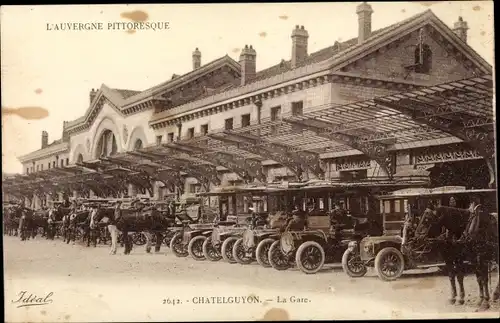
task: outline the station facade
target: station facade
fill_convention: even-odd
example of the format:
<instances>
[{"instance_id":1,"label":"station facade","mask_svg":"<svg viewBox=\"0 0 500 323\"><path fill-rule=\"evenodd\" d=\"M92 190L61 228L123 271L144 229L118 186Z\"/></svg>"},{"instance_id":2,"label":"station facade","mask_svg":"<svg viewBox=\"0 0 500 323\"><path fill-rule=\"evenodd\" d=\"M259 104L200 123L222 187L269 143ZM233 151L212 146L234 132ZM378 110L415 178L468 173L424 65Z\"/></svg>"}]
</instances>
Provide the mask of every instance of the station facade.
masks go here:
<instances>
[{"instance_id":1,"label":"station facade","mask_svg":"<svg viewBox=\"0 0 500 323\"><path fill-rule=\"evenodd\" d=\"M309 34L304 26L296 26L291 32L291 57L261 71L256 71L256 62L261 54L251 45L244 45L238 62L226 55L206 64L202 64L202 53L197 47L192 54L193 69L184 75L174 75L167 81L142 92L111 88L105 85L90 91L88 109L82 117L65 123L61 139L49 143L47 131L42 133L40 149L19 158L25 174L35 174L48 169L68 167L144 148L178 143L177 149L215 165L220 182L210 184L208 190L247 182L245 175L260 176L261 182L273 183L312 180L338 182L399 179L411 182L411 178L426 177L430 186L459 185L481 187L492 185L495 176L491 153L473 144L458 133L466 128L446 131L425 114L420 123L398 128L406 119L401 107L389 102L373 101L403 92L423 91L436 85L491 75L493 68L467 44L467 24L460 16L452 28L446 25L430 10L379 30L371 30L373 10L369 4L363 3L357 7L358 36L312 53L308 51ZM141 191L133 184L128 185L128 196L143 195L159 199L173 191L158 181L151 192ZM240 155L244 160L229 159L206 152L223 149L225 142L254 155ZM186 172L183 181L182 196L189 196L203 189L200 180ZM247 144L266 137L267 148L258 153ZM388 107L402 112L398 119L377 105ZM485 120L470 127L479 130L494 123ZM35 208L45 203L40 196L34 196L31 203ZM455 98L461 95L456 86L450 85ZM264 174L254 171L252 157ZM329 140L318 142L309 132ZM181 146L196 141L196 149ZM62 198L62 193L55 197L47 195L49 199ZM213 144L218 137L220 147ZM326 131L324 125L327 121L330 126ZM426 97L430 107L433 101ZM214 137L211 133L223 133Z\"/></svg>"}]
</instances>

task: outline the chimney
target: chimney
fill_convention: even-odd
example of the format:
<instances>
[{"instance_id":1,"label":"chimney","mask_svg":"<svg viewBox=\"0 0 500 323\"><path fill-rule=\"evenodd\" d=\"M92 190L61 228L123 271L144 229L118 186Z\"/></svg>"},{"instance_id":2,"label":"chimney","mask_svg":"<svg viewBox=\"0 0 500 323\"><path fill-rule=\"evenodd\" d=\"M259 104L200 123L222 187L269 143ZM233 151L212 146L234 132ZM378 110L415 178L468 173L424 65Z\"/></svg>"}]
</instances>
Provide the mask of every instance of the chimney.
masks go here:
<instances>
[{"instance_id":1,"label":"chimney","mask_svg":"<svg viewBox=\"0 0 500 323\"><path fill-rule=\"evenodd\" d=\"M364 2L357 6L356 12L358 15L358 44L361 44L371 36L371 16L373 12L371 7L368 3Z\"/></svg>"},{"instance_id":2,"label":"chimney","mask_svg":"<svg viewBox=\"0 0 500 323\"><path fill-rule=\"evenodd\" d=\"M297 24L295 28L292 32L291 39L292 37L292 53L291 62L292 68L295 68L298 64L302 62L307 58L308 54L308 36L309 38L308 32L304 29L304 25L299 27Z\"/></svg>"},{"instance_id":3,"label":"chimney","mask_svg":"<svg viewBox=\"0 0 500 323\"><path fill-rule=\"evenodd\" d=\"M48 132L46 131L42 131L42 135L41 140L42 145L41 147L42 149L48 146Z\"/></svg>"},{"instance_id":4,"label":"chimney","mask_svg":"<svg viewBox=\"0 0 500 323\"><path fill-rule=\"evenodd\" d=\"M93 89L93 87L91 91L90 92L90 96L89 94L90 100L90 104L92 104L96 96L98 91Z\"/></svg>"},{"instance_id":5,"label":"chimney","mask_svg":"<svg viewBox=\"0 0 500 323\"><path fill-rule=\"evenodd\" d=\"M256 76L256 51L252 48L252 44L251 46L245 45L240 55L239 61L241 68L241 85L245 85Z\"/></svg>"},{"instance_id":6,"label":"chimney","mask_svg":"<svg viewBox=\"0 0 500 323\"><path fill-rule=\"evenodd\" d=\"M201 53L197 47L194 52L193 50L192 57L193 67L193 71L201 66Z\"/></svg>"},{"instance_id":7,"label":"chimney","mask_svg":"<svg viewBox=\"0 0 500 323\"><path fill-rule=\"evenodd\" d=\"M467 31L469 28L467 22L463 21L463 18L460 16L458 19L458 21L454 23L454 25L453 32L461 39L465 42L467 42Z\"/></svg>"}]
</instances>

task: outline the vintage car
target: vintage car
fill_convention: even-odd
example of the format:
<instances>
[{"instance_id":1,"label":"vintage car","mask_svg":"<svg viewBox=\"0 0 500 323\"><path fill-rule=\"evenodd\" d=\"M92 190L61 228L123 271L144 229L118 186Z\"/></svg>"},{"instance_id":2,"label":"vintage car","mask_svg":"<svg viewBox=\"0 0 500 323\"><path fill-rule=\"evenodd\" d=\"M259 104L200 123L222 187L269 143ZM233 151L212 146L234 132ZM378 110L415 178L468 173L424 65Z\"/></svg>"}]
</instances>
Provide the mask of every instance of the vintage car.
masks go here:
<instances>
[{"instance_id":1,"label":"vintage car","mask_svg":"<svg viewBox=\"0 0 500 323\"><path fill-rule=\"evenodd\" d=\"M279 238L281 230L287 223L287 218L285 214L281 212L279 212L270 217L269 221L263 225L255 224L244 231L242 237L235 242L233 248L233 257L236 262L242 264L248 264L255 260L263 267L270 267L268 256L268 252L270 247L274 241Z\"/></svg>"},{"instance_id":2,"label":"vintage car","mask_svg":"<svg viewBox=\"0 0 500 323\"><path fill-rule=\"evenodd\" d=\"M176 232L170 242L170 248L176 257L185 257L189 255L196 260L205 260L202 247L204 239L211 234L214 227L214 223L189 223L183 222L183 226L171 230Z\"/></svg>"},{"instance_id":3,"label":"vintage car","mask_svg":"<svg viewBox=\"0 0 500 323\"><path fill-rule=\"evenodd\" d=\"M352 230L345 230L341 225L334 229L330 224L330 218L325 212L325 215L308 215L306 218L306 225L303 230L295 230L285 231L278 240L271 245L268 255L271 266L278 270L286 270L295 264L301 271L307 274L313 274L319 272L325 263L333 263L340 260L349 240L348 239Z\"/></svg>"},{"instance_id":4,"label":"vintage car","mask_svg":"<svg viewBox=\"0 0 500 323\"><path fill-rule=\"evenodd\" d=\"M203 253L206 259L213 261L218 261L222 259L230 263L235 263L232 253L234 244L248 227L248 224L243 220L236 217L228 217L228 221L218 222L212 232L212 234L203 241Z\"/></svg>"},{"instance_id":5,"label":"vintage car","mask_svg":"<svg viewBox=\"0 0 500 323\"><path fill-rule=\"evenodd\" d=\"M438 268L443 271L445 266L441 252L440 239L430 238L421 243L412 241L413 231L428 203L436 205L448 205L452 196L456 204L453 207L468 208L471 193L485 195L497 194L495 190L485 189L468 190L464 187L454 187L441 187L432 189L422 188L412 188L396 191L384 196L379 197L383 218L384 236L367 236L360 241L352 240L343 256L343 270L351 277L361 277L365 275L368 267L374 267L379 278L385 281L392 281L398 279L405 270L418 269Z\"/></svg>"}]
</instances>

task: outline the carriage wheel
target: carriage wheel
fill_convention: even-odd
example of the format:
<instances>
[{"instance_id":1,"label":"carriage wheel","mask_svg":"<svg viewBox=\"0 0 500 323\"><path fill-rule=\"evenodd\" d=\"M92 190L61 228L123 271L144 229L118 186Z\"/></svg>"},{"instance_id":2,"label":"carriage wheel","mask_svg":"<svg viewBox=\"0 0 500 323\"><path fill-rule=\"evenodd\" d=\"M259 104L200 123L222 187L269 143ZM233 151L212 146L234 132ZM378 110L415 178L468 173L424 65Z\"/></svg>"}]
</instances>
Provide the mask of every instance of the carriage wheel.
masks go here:
<instances>
[{"instance_id":1,"label":"carriage wheel","mask_svg":"<svg viewBox=\"0 0 500 323\"><path fill-rule=\"evenodd\" d=\"M290 268L290 264L288 259L289 258L285 256L281 250L280 243L280 241L278 240L272 243L269 249L268 256L269 262L272 267L277 270L286 270Z\"/></svg>"},{"instance_id":2,"label":"carriage wheel","mask_svg":"<svg viewBox=\"0 0 500 323\"><path fill-rule=\"evenodd\" d=\"M203 253L203 244L207 238L204 236L197 236L190 240L190 241L187 249L190 256L194 259L199 261L201 260L205 260L205 257Z\"/></svg>"},{"instance_id":3,"label":"carriage wheel","mask_svg":"<svg viewBox=\"0 0 500 323\"><path fill-rule=\"evenodd\" d=\"M263 240L257 245L256 252L256 259L259 264L263 267L271 267L268 256L269 250L275 239L269 238Z\"/></svg>"},{"instance_id":4,"label":"carriage wheel","mask_svg":"<svg viewBox=\"0 0 500 323\"><path fill-rule=\"evenodd\" d=\"M303 272L307 274L312 274L316 273L323 267L325 260L325 254L324 250L318 242L312 241L307 241L302 244L299 247L296 254L296 263L298 268Z\"/></svg>"},{"instance_id":5,"label":"carriage wheel","mask_svg":"<svg viewBox=\"0 0 500 323\"><path fill-rule=\"evenodd\" d=\"M170 248L176 257L187 257L188 253L187 248L183 245L182 241L182 237L183 238L181 233L176 233L170 242Z\"/></svg>"},{"instance_id":6,"label":"carriage wheel","mask_svg":"<svg viewBox=\"0 0 500 323\"><path fill-rule=\"evenodd\" d=\"M232 254L233 247L235 243L238 239L235 237L230 237L226 239L225 239L222 245L221 251L222 255L222 257L226 262L231 263L236 263L235 259L233 257L233 252Z\"/></svg>"},{"instance_id":7,"label":"carriage wheel","mask_svg":"<svg viewBox=\"0 0 500 323\"><path fill-rule=\"evenodd\" d=\"M222 257L221 253L217 248L212 245L212 241L210 237L203 242L203 247L202 245L203 251L203 255L204 253L205 258L211 261L218 261L222 259Z\"/></svg>"},{"instance_id":8,"label":"carriage wheel","mask_svg":"<svg viewBox=\"0 0 500 323\"><path fill-rule=\"evenodd\" d=\"M134 233L132 237L133 243L138 246L141 246L146 244L147 240L145 234L141 232L137 233Z\"/></svg>"},{"instance_id":9,"label":"carriage wheel","mask_svg":"<svg viewBox=\"0 0 500 323\"><path fill-rule=\"evenodd\" d=\"M239 238L234 244L232 251L233 257L237 263L242 264L249 264L253 261L253 257L247 255L245 249L243 245L243 238Z\"/></svg>"},{"instance_id":10,"label":"carriage wheel","mask_svg":"<svg viewBox=\"0 0 500 323\"><path fill-rule=\"evenodd\" d=\"M382 280L387 281L392 281L398 279L402 275L404 268L404 258L402 254L398 249L392 247L388 247L381 250L377 255L375 259L375 269L378 275Z\"/></svg>"},{"instance_id":11,"label":"carriage wheel","mask_svg":"<svg viewBox=\"0 0 500 323\"><path fill-rule=\"evenodd\" d=\"M342 266L345 273L349 276L355 278L359 277L363 277L367 272L367 268L365 264L361 259L359 253L348 249L346 249L343 255L342 260Z\"/></svg>"}]
</instances>

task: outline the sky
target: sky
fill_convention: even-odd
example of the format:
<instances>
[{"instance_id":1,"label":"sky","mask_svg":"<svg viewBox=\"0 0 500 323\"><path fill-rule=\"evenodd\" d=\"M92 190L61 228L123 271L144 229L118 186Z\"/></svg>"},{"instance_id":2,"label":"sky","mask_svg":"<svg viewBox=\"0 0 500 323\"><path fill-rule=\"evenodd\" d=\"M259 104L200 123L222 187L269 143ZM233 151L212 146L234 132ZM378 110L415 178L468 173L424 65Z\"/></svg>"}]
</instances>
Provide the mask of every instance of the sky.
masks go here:
<instances>
[{"instance_id":1,"label":"sky","mask_svg":"<svg viewBox=\"0 0 500 323\"><path fill-rule=\"evenodd\" d=\"M237 61L244 44L252 45L257 53L257 71L291 57L291 33L295 25L304 25L309 34L309 53L357 36L356 2L336 3L245 4L141 5L1 6L1 12L2 156L3 173L22 173L22 167L17 158L40 148L42 130L49 131L49 142L61 138L63 121L73 120L83 115L89 104L89 91L104 84L113 88L143 90L170 79L173 73L181 75L192 70L192 51L197 47L202 52L202 65L227 54ZM492 66L494 61L493 1L429 1L425 2L373 2L372 30L381 28L430 9L449 27L461 16L469 24L468 43ZM169 30L140 30L134 33L117 30L106 30L109 22L128 22L127 14L138 10L147 13L149 22L169 22ZM48 110L48 116L38 120L27 120L16 115L4 114L5 108L40 106ZM47 23L52 30L55 23L103 22L105 29L89 31L63 31L47 30Z\"/></svg>"}]
</instances>

